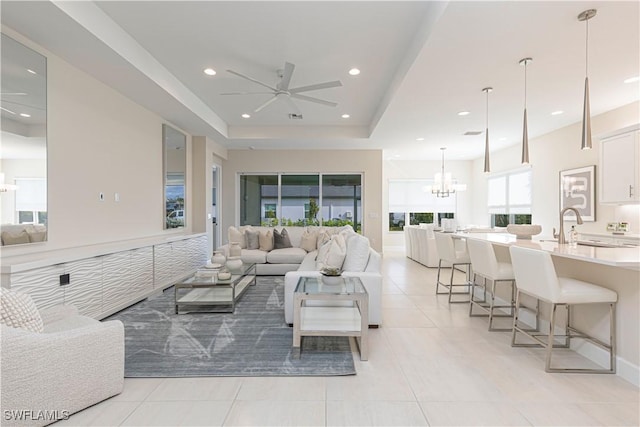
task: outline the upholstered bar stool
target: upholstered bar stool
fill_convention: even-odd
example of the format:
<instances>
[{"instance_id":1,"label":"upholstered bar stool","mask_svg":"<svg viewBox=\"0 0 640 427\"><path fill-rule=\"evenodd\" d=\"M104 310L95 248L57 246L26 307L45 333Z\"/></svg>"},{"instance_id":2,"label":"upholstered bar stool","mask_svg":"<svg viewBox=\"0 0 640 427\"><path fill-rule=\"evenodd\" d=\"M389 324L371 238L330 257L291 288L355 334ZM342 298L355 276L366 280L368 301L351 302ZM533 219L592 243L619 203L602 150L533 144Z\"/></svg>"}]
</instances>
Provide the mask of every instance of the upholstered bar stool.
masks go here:
<instances>
[{"instance_id":1,"label":"upholstered bar stool","mask_svg":"<svg viewBox=\"0 0 640 427\"><path fill-rule=\"evenodd\" d=\"M511 345L515 347L532 346L541 346L546 348L546 357L545 368L546 372L581 373L616 373L615 344L615 309L618 296L616 292L594 284L575 279L557 276L550 254L541 250L512 246L510 252L517 285L516 302ZM609 369L555 368L551 367L553 344L555 336L556 310L558 306L565 306L567 310L567 320L565 330L565 343L568 348L571 338L579 338L587 340L609 352L610 358ZM571 319L570 306L580 304L594 304L604 303L609 305L610 325L610 335L608 344L603 342L598 339L578 330L571 326ZM521 294L526 294L533 297L551 304L549 332L546 342L540 338L542 334L533 334L521 328L518 324L519 309ZM519 331L534 340L539 344L522 344L516 343L516 336Z\"/></svg>"},{"instance_id":2,"label":"upholstered bar stool","mask_svg":"<svg viewBox=\"0 0 640 427\"><path fill-rule=\"evenodd\" d=\"M473 277L471 283L469 314L471 316L488 316L489 320L488 331L511 331L511 327L505 328L494 328L493 323L494 317L513 317L515 302L515 279L512 267L510 263L498 262L493 246L490 242L472 239L467 239L467 247L473 271ZM496 305L495 300L496 286L499 284L507 284L510 289L509 304L504 304ZM483 299L475 298L475 290L476 286L482 287L483 293ZM485 313L479 314L473 314L474 306L480 309ZM489 296L489 300L487 303L487 280L491 282L491 287L488 292ZM477 276L482 277L482 285L475 285ZM508 308L508 314L500 311L496 314L495 309Z\"/></svg>"},{"instance_id":3,"label":"upholstered bar stool","mask_svg":"<svg viewBox=\"0 0 640 427\"><path fill-rule=\"evenodd\" d=\"M469 289L470 267L471 263L467 251L456 251L452 235L440 232L435 233L436 246L439 258L436 289L436 294L448 294L448 303L468 303L470 300L460 300L452 301L452 295L459 294L469 295ZM449 283L445 283L440 280L441 271L443 262L451 265L451 273ZM467 273L467 281L464 283L453 283L454 273L455 269ZM453 287L466 287L466 291L458 292L453 292ZM449 290L445 292L440 292L440 285ZM460 266L465 266L466 270L462 270Z\"/></svg>"}]
</instances>

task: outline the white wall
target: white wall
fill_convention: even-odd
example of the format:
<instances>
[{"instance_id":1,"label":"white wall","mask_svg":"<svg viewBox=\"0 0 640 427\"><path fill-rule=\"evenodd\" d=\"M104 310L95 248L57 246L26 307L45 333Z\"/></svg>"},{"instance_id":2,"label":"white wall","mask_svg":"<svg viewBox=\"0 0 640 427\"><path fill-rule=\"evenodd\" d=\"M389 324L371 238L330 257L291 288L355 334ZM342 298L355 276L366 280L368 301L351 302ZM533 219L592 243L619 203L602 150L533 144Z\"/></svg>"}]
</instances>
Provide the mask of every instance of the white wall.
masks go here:
<instances>
[{"instance_id":1,"label":"white wall","mask_svg":"<svg viewBox=\"0 0 640 427\"><path fill-rule=\"evenodd\" d=\"M382 185L382 151L378 150L228 150L228 159L223 166L223 189L222 224L223 242L227 241L226 235L228 227L236 223L238 204L237 176L239 172L265 173L270 172L305 173L312 172L335 173L363 173L363 193L362 197L363 211L363 234L369 238L373 248L380 251L382 244L382 195L380 190Z\"/></svg>"},{"instance_id":2,"label":"white wall","mask_svg":"<svg viewBox=\"0 0 640 427\"><path fill-rule=\"evenodd\" d=\"M397 160L385 160L383 164L383 183L382 188L384 216L382 221L383 233L383 247L404 247L404 232L389 232L389 220L388 216L389 208L389 192L388 188L389 180L398 179L432 179L436 173L441 171L441 161ZM475 187L472 178L473 161L449 161L445 160L445 172L451 172L454 179L460 184L466 184L468 189L464 192L459 192L453 197L457 197L457 209L456 216L459 224L464 225L472 222L472 195Z\"/></svg>"},{"instance_id":3,"label":"white wall","mask_svg":"<svg viewBox=\"0 0 640 427\"><path fill-rule=\"evenodd\" d=\"M180 234L191 232L190 228L167 231L163 230L164 218L162 155L162 118L140 106L114 90L11 30L3 27L4 32L47 57L48 147L48 199L49 239L46 243L3 248L3 256L79 246L165 234ZM191 176L191 136L187 134L187 176ZM190 216L193 193L189 184L187 190L187 209ZM101 191L105 194L105 201L100 202L98 196ZM116 191L120 196L120 202L113 201Z\"/></svg>"},{"instance_id":4,"label":"white wall","mask_svg":"<svg viewBox=\"0 0 640 427\"><path fill-rule=\"evenodd\" d=\"M599 155L600 145L598 136L638 123L640 119L640 103L636 102L611 111L592 117L593 148L589 150L580 150L581 132L581 123L577 123L533 139L529 141L530 153L533 181L532 223L542 225L542 235L551 236L553 227L559 228L559 172L564 170L596 164L596 175L600 176ZM587 222L577 227L578 231L606 232L606 222L627 220L630 224L632 232L637 233L640 228L639 208L634 206L620 207L596 204L596 222ZM474 207L472 222L477 223L487 222L487 177L483 172L483 159L477 159L473 162L472 177L475 184L472 203ZM520 146L516 145L504 150L491 152L491 164L492 172L500 172L520 167ZM597 189L598 181L596 176L596 199L598 199ZM576 223L567 221L570 225Z\"/></svg>"}]
</instances>

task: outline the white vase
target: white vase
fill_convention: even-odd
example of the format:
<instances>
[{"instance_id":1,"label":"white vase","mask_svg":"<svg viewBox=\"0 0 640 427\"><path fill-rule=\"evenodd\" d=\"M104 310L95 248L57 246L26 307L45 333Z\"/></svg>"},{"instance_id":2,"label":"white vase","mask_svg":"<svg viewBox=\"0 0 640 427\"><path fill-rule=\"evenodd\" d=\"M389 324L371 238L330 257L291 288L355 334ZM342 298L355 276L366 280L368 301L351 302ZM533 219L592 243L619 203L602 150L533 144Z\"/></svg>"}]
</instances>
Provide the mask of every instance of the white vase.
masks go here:
<instances>
[{"instance_id":1,"label":"white vase","mask_svg":"<svg viewBox=\"0 0 640 427\"><path fill-rule=\"evenodd\" d=\"M232 257L237 257L241 256L241 250L240 243L236 242L231 242L229 248L229 256Z\"/></svg>"},{"instance_id":2,"label":"white vase","mask_svg":"<svg viewBox=\"0 0 640 427\"><path fill-rule=\"evenodd\" d=\"M211 259L211 263L224 265L226 261L226 258L221 251L214 251Z\"/></svg>"},{"instance_id":3,"label":"white vase","mask_svg":"<svg viewBox=\"0 0 640 427\"><path fill-rule=\"evenodd\" d=\"M240 257L231 257L231 256L227 259L226 264L226 266L231 273L239 273L242 267L243 263Z\"/></svg>"}]
</instances>

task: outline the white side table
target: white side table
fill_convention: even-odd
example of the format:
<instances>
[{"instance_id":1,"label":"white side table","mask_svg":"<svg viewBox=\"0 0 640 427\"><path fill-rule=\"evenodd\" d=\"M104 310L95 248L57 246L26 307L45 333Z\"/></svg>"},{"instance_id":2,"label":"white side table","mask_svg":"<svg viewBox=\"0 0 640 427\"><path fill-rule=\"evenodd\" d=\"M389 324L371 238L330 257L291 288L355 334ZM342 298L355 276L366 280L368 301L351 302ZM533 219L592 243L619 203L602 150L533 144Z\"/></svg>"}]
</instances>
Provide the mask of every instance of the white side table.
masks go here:
<instances>
[{"instance_id":1,"label":"white side table","mask_svg":"<svg viewBox=\"0 0 640 427\"><path fill-rule=\"evenodd\" d=\"M294 292L293 346L295 350L300 351L302 336L354 336L358 344L361 360L366 361L368 357L368 294L360 279L356 277L331 277L331 284L325 282L322 277L301 277ZM320 301L316 303L308 303L311 301ZM353 302L345 305L345 302Z\"/></svg>"}]
</instances>

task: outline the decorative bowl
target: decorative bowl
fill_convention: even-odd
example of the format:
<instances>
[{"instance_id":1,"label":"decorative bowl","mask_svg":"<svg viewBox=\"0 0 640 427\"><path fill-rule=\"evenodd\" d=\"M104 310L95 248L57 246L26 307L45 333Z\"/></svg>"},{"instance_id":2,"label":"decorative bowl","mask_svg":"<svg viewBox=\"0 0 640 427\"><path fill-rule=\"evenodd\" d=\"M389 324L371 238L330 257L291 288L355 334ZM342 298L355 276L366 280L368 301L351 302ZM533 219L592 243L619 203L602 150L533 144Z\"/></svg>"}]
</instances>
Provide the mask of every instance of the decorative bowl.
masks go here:
<instances>
[{"instance_id":1,"label":"decorative bowl","mask_svg":"<svg viewBox=\"0 0 640 427\"><path fill-rule=\"evenodd\" d=\"M533 235L541 234L542 228L540 225L516 224L508 224L507 227L507 232L516 235L516 239L525 239L530 240Z\"/></svg>"},{"instance_id":2,"label":"decorative bowl","mask_svg":"<svg viewBox=\"0 0 640 427\"><path fill-rule=\"evenodd\" d=\"M222 272L218 273L218 279L223 281L230 280L231 278L231 273L229 272Z\"/></svg>"},{"instance_id":3,"label":"decorative bowl","mask_svg":"<svg viewBox=\"0 0 640 427\"><path fill-rule=\"evenodd\" d=\"M320 270L321 274L325 276L340 276L341 274L341 269L332 267L325 267Z\"/></svg>"}]
</instances>

